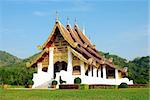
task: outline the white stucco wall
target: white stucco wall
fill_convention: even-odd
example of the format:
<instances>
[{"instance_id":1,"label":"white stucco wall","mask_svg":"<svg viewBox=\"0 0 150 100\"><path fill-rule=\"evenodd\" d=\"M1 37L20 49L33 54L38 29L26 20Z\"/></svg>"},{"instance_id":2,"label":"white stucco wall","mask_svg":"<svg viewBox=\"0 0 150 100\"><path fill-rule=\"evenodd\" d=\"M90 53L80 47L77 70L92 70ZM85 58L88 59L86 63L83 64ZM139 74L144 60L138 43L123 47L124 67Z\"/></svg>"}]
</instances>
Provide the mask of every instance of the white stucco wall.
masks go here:
<instances>
[{"instance_id":1,"label":"white stucco wall","mask_svg":"<svg viewBox=\"0 0 150 100\"><path fill-rule=\"evenodd\" d=\"M133 84L133 81L129 81L129 79L127 78L123 78L119 79L118 76L118 71L119 70L115 69L115 79L107 79L106 76L106 66L104 65L99 69L98 69L94 67L93 66L93 71L91 66L90 70L88 72L88 76L85 75L85 73L84 62L80 62L81 71L81 75L72 75L73 68L72 63L72 55L71 51L68 50L68 60L67 71L61 70L61 71L56 73L56 77L55 80L57 80L59 84L60 77L61 75L61 79L65 81L66 81L67 84L74 84L74 80L76 77L80 77L82 81L82 84L103 84L114 85L118 85L124 82L125 83L129 84ZM42 69L42 63L40 62L37 64L38 68L38 72L34 74L33 73L33 78L34 84L32 88L37 88L35 87L41 86L46 84L46 85L53 80L54 71L53 56L54 48L49 48L49 61L48 72L43 72ZM103 74L103 78L101 75L102 71L101 73L101 69L102 67ZM97 75L97 69L98 71L98 78ZM92 70L93 72L93 77L92 74Z\"/></svg>"}]
</instances>

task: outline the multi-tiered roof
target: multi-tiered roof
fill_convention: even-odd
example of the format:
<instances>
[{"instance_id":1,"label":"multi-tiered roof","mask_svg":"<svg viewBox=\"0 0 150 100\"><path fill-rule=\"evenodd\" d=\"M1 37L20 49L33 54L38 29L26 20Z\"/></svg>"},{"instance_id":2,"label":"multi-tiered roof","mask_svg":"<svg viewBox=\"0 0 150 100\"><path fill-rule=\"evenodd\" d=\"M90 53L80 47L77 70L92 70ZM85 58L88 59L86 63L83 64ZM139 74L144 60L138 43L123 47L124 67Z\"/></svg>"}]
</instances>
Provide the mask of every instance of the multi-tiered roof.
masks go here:
<instances>
[{"instance_id":1,"label":"multi-tiered roof","mask_svg":"<svg viewBox=\"0 0 150 100\"><path fill-rule=\"evenodd\" d=\"M79 28L77 24L78 23L75 23L74 28L71 28L70 24L68 23L65 28L57 18L56 21L52 31L46 42L41 46L40 47L40 48L42 51L36 59L29 64L30 67L36 65L36 63L45 57L48 53L49 52L47 48L51 47L52 44L54 40L56 35L54 34L57 28L60 32L63 37L68 43L70 46L67 48L72 51L72 53L78 57L80 59L86 63L90 65L93 65L97 67L97 69L100 65L104 64L109 66L113 68L115 68L115 65L112 64L112 62L108 62L110 61L101 56L99 52L86 36Z\"/></svg>"}]
</instances>

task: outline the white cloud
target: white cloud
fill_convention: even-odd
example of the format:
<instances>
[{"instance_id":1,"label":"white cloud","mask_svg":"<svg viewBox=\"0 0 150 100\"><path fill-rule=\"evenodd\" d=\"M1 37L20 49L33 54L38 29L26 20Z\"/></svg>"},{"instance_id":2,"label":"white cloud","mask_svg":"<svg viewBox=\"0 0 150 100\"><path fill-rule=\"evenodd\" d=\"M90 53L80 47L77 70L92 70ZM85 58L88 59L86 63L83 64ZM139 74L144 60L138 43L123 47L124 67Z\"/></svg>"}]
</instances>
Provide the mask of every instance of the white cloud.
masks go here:
<instances>
[{"instance_id":1,"label":"white cloud","mask_svg":"<svg viewBox=\"0 0 150 100\"><path fill-rule=\"evenodd\" d=\"M34 15L39 16L46 16L47 14L47 13L39 11L37 11L33 12Z\"/></svg>"}]
</instances>

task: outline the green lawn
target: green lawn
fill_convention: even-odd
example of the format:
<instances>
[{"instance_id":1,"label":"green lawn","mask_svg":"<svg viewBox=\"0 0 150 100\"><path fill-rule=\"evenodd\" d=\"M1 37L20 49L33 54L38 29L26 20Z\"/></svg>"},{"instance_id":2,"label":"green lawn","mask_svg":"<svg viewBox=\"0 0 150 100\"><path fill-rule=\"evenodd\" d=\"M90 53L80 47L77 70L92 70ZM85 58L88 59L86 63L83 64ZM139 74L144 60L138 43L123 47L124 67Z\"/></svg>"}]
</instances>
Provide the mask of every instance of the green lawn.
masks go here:
<instances>
[{"instance_id":1,"label":"green lawn","mask_svg":"<svg viewBox=\"0 0 150 100\"><path fill-rule=\"evenodd\" d=\"M125 89L99 89L81 90L4 90L0 89L0 100L148 100L149 98L149 89L147 88L129 88Z\"/></svg>"}]
</instances>

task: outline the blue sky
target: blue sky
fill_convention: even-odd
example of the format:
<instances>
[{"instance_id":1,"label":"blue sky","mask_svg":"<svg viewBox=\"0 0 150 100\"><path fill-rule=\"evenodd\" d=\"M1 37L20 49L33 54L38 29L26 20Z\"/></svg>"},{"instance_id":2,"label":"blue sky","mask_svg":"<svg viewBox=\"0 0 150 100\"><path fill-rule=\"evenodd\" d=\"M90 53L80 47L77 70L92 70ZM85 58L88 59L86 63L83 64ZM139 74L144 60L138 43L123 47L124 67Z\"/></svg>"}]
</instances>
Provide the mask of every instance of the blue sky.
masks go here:
<instances>
[{"instance_id":1,"label":"blue sky","mask_svg":"<svg viewBox=\"0 0 150 100\"><path fill-rule=\"evenodd\" d=\"M77 18L77 22L81 29L85 26L86 34L89 37L93 44L95 44L97 49L102 51L107 52L118 55L127 59L134 59L132 58L148 55L148 0L81 0L24 0L1 0L0 3L0 50L4 50L8 52L21 58L25 58L30 56L38 52L37 45L41 45L45 42L49 35L53 27L55 21L56 13L54 12L58 11L59 19L65 26L67 22L67 17L69 17L70 24L71 24L73 28L75 18Z\"/></svg>"}]
</instances>

